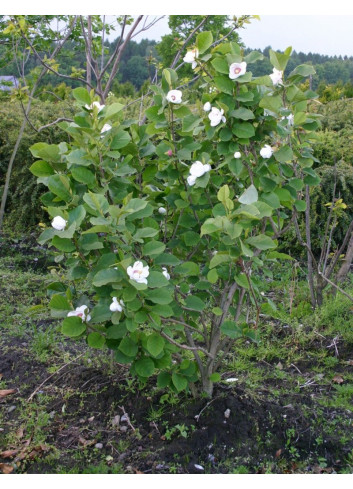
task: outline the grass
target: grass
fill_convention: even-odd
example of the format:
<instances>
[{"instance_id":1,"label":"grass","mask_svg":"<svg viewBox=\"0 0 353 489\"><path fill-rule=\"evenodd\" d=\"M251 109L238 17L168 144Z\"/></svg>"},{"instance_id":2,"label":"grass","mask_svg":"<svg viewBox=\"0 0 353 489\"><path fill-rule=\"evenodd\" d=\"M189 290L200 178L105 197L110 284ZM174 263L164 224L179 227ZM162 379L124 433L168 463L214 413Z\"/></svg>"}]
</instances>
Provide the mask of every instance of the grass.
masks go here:
<instances>
[{"instance_id":1,"label":"grass","mask_svg":"<svg viewBox=\"0 0 353 489\"><path fill-rule=\"evenodd\" d=\"M1 292L3 299L0 305L0 347L4 356L20 357L23 370L11 378L0 378L0 389L18 387L21 393L14 402L16 409L9 414L6 410L0 411L0 421L5 430L0 433L0 444L8 449L16 449L29 439L24 458L17 463L17 472L38 471L53 473L126 473L133 462L144 464L163 449L149 448L149 441L164 435L168 443L183 441L190 443L199 436L195 420L190 420L190 397L143 388L137 380L129 376L126 369L118 370L107 353L86 348L85 344L64 339L60 332L60 321L50 318L47 310L46 285L52 278L50 270L28 267L36 263L37 251L23 255L21 251L0 258ZM292 270L281 265L274 269L274 280L266 283L265 292L277 305L277 310L261 317L259 345L242 339L228 356L220 374L224 378L237 377L238 381L231 385L222 384L227 389L224 402L232 392L255 408L267 404L266 418L252 420L257 450L262 453L261 461L239 453L247 438L228 448L221 462L222 468L230 473L280 473L288 471L305 472L307 466L312 465L319 470L328 470L333 463L324 456L328 449L342 460L338 472L351 474L353 465L352 427L353 371L353 311L351 302L345 297L328 295L322 309L313 312L307 301L307 286L300 275L292 300L283 299L283 291L289 291ZM138 401L147 405L142 418L132 417L131 421L136 430L125 437L109 424L122 405L133 406ZM169 464L169 473L180 473L191 459L189 454L181 452ZM89 443L95 439L93 446L71 448L70 440L76 433ZM275 430L282 425L281 446L275 445ZM141 426L141 420L148 423L151 430L147 437ZM204 459L205 471L213 472L215 465ZM26 399L48 378L30 403ZM92 372L87 379L78 377L79 370ZM128 460L119 461L119 456L130 453ZM103 451L94 447L101 440L104 446ZM55 372L67 363L67 369L60 374ZM79 380L79 385L71 382L70 375ZM106 398L108 403L102 409L100 402ZM146 445L141 453L136 449L142 444ZM346 290L353 295L353 288L350 284ZM208 412L212 420L212 404ZM282 455L274 455L281 447ZM171 417L176 413L184 419ZM96 421L88 421L92 416Z\"/></svg>"}]
</instances>

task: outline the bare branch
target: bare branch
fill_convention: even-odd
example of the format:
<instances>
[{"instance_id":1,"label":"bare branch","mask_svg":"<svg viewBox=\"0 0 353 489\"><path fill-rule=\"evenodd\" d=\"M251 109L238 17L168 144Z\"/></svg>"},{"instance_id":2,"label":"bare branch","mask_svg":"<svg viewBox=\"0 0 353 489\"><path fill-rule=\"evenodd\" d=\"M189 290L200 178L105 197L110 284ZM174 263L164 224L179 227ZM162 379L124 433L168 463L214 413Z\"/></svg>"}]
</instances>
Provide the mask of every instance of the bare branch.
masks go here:
<instances>
[{"instance_id":1,"label":"bare branch","mask_svg":"<svg viewBox=\"0 0 353 489\"><path fill-rule=\"evenodd\" d=\"M35 131L40 132L43 130L47 128L55 125L60 122L65 121L69 122L73 122L73 120L71 119L66 118L62 117L57 119L51 123L48 124L40 127Z\"/></svg>"}]
</instances>

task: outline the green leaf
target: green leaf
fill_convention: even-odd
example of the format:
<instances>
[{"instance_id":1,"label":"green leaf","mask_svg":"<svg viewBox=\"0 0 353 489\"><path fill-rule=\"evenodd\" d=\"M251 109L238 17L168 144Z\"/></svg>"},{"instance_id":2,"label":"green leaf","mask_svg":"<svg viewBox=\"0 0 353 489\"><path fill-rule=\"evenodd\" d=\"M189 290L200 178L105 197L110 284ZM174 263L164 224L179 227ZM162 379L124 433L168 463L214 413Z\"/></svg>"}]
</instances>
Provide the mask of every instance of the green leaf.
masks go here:
<instances>
[{"instance_id":1,"label":"green leaf","mask_svg":"<svg viewBox=\"0 0 353 489\"><path fill-rule=\"evenodd\" d=\"M148 202L145 200L134 198L135 199L131 199L124 208L124 211L128 213L134 213L139 211L143 209L147 206Z\"/></svg>"},{"instance_id":2,"label":"green leaf","mask_svg":"<svg viewBox=\"0 0 353 489\"><path fill-rule=\"evenodd\" d=\"M238 138L247 139L253 137L255 134L255 130L254 126L250 123L246 122L242 123L235 123L233 126L232 131Z\"/></svg>"},{"instance_id":3,"label":"green leaf","mask_svg":"<svg viewBox=\"0 0 353 489\"><path fill-rule=\"evenodd\" d=\"M164 243L157 241L152 240L143 246L143 253L145 256L149 256L154 257L154 256L159 255L165 250L166 246Z\"/></svg>"},{"instance_id":4,"label":"green leaf","mask_svg":"<svg viewBox=\"0 0 353 489\"><path fill-rule=\"evenodd\" d=\"M110 145L110 149L113 150L117 150L122 148L126 146L131 141L131 137L128 132L125 131L121 129L118 130L118 131L113 138L113 139Z\"/></svg>"},{"instance_id":5,"label":"green leaf","mask_svg":"<svg viewBox=\"0 0 353 489\"><path fill-rule=\"evenodd\" d=\"M58 250L66 252L71 252L75 250L76 248L73 242L69 239L65 238L61 238L58 236L54 236L51 244L57 248Z\"/></svg>"},{"instance_id":6,"label":"green leaf","mask_svg":"<svg viewBox=\"0 0 353 489\"><path fill-rule=\"evenodd\" d=\"M211 284L215 284L218 280L218 274L216 269L213 269L209 271L207 275L207 279Z\"/></svg>"},{"instance_id":7,"label":"green leaf","mask_svg":"<svg viewBox=\"0 0 353 489\"><path fill-rule=\"evenodd\" d=\"M177 274L184 276L199 276L200 271L199 267L196 263L192 262L189 261L175 267L174 272Z\"/></svg>"},{"instance_id":8,"label":"green leaf","mask_svg":"<svg viewBox=\"0 0 353 489\"><path fill-rule=\"evenodd\" d=\"M187 308L197 311L202 311L204 308L205 310L206 305L199 297L190 295L186 297L185 302Z\"/></svg>"},{"instance_id":9,"label":"green leaf","mask_svg":"<svg viewBox=\"0 0 353 489\"><path fill-rule=\"evenodd\" d=\"M159 334L152 334L148 336L147 343L147 349L150 354L154 357L156 357L160 355L164 349L165 341Z\"/></svg>"},{"instance_id":10,"label":"green leaf","mask_svg":"<svg viewBox=\"0 0 353 489\"><path fill-rule=\"evenodd\" d=\"M189 132L196 128L202 120L199 116L191 114L183 118L182 127L182 132Z\"/></svg>"},{"instance_id":11,"label":"green leaf","mask_svg":"<svg viewBox=\"0 0 353 489\"><path fill-rule=\"evenodd\" d=\"M156 257L154 262L155 262L156 265L166 265L175 266L180 264L180 260L178 258L171 254L167 253L162 253L162 254Z\"/></svg>"},{"instance_id":12,"label":"green leaf","mask_svg":"<svg viewBox=\"0 0 353 489\"><path fill-rule=\"evenodd\" d=\"M90 105L91 105L91 100L90 96L88 92L85 88L81 87L80 87L73 89L72 93L74 97L78 102L81 106Z\"/></svg>"},{"instance_id":13,"label":"green leaf","mask_svg":"<svg viewBox=\"0 0 353 489\"><path fill-rule=\"evenodd\" d=\"M289 75L289 77L296 76L294 75L299 75L305 77L307 76L316 74L316 72L313 66L308 64L301 64L303 65L298 65Z\"/></svg>"},{"instance_id":14,"label":"green leaf","mask_svg":"<svg viewBox=\"0 0 353 489\"><path fill-rule=\"evenodd\" d=\"M134 342L128 337L124 337L126 338L123 338L119 346L119 350L127 356L130 357L135 357L138 351L138 345Z\"/></svg>"},{"instance_id":15,"label":"green leaf","mask_svg":"<svg viewBox=\"0 0 353 489\"><path fill-rule=\"evenodd\" d=\"M255 117L254 113L250 110L246 108L242 107L241 108L234 110L230 113L231 116L237 118L237 119L248 120L254 119Z\"/></svg>"},{"instance_id":16,"label":"green leaf","mask_svg":"<svg viewBox=\"0 0 353 489\"><path fill-rule=\"evenodd\" d=\"M252 183L238 199L240 203L249 205L254 203L257 202L258 198L258 193L256 188Z\"/></svg>"},{"instance_id":17,"label":"green leaf","mask_svg":"<svg viewBox=\"0 0 353 489\"><path fill-rule=\"evenodd\" d=\"M134 363L135 370L138 375L142 377L149 377L153 375L155 368L155 366L153 360L149 358L142 358Z\"/></svg>"},{"instance_id":18,"label":"green leaf","mask_svg":"<svg viewBox=\"0 0 353 489\"><path fill-rule=\"evenodd\" d=\"M108 213L109 205L109 204L106 198L101 194L94 193L90 192L83 194L83 198L84 202L88 205L90 212L95 215L99 215L99 213L102 217L107 211Z\"/></svg>"},{"instance_id":19,"label":"green leaf","mask_svg":"<svg viewBox=\"0 0 353 489\"><path fill-rule=\"evenodd\" d=\"M143 242L143 238L146 238L153 237L157 234L158 234L159 231L160 230L149 227L145 227L147 228L142 228L137 230L137 232L133 235L133 239L141 243Z\"/></svg>"},{"instance_id":20,"label":"green leaf","mask_svg":"<svg viewBox=\"0 0 353 489\"><path fill-rule=\"evenodd\" d=\"M223 57L217 56L211 62L212 65L217 72L225 74L229 74L229 67L228 63Z\"/></svg>"},{"instance_id":21,"label":"green leaf","mask_svg":"<svg viewBox=\"0 0 353 489\"><path fill-rule=\"evenodd\" d=\"M173 310L170 306L166 305L155 304L151 309L151 310L153 313L165 318L168 317L170 317L174 315L174 311Z\"/></svg>"},{"instance_id":22,"label":"green leaf","mask_svg":"<svg viewBox=\"0 0 353 489\"><path fill-rule=\"evenodd\" d=\"M170 384L171 380L171 375L166 372L160 372L157 378L157 384L158 388L162 389L166 387Z\"/></svg>"},{"instance_id":23,"label":"green leaf","mask_svg":"<svg viewBox=\"0 0 353 489\"><path fill-rule=\"evenodd\" d=\"M189 246L195 246L200 240L200 235L197 233L193 231L187 231L187 232L182 234L182 236L186 245Z\"/></svg>"},{"instance_id":24,"label":"green leaf","mask_svg":"<svg viewBox=\"0 0 353 489\"><path fill-rule=\"evenodd\" d=\"M319 184L321 180L320 179L317 175L314 176L309 174L304 177L304 183L307 185L311 186L315 186Z\"/></svg>"},{"instance_id":25,"label":"green leaf","mask_svg":"<svg viewBox=\"0 0 353 489\"><path fill-rule=\"evenodd\" d=\"M304 212L306 209L306 203L305 201L297 200L294 203L294 205L298 212Z\"/></svg>"},{"instance_id":26,"label":"green leaf","mask_svg":"<svg viewBox=\"0 0 353 489\"><path fill-rule=\"evenodd\" d=\"M272 251L268 253L267 256L268 259L278 259L291 260L295 260L290 255L283 253L275 251Z\"/></svg>"},{"instance_id":27,"label":"green leaf","mask_svg":"<svg viewBox=\"0 0 353 489\"><path fill-rule=\"evenodd\" d=\"M161 288L159 289L146 290L145 292L147 299L157 304L162 304L162 305L171 303L173 300L173 292L171 289Z\"/></svg>"},{"instance_id":28,"label":"green leaf","mask_svg":"<svg viewBox=\"0 0 353 489\"><path fill-rule=\"evenodd\" d=\"M219 382L221 379L221 375L218 373L214 373L210 375L209 380L212 382Z\"/></svg>"},{"instance_id":29,"label":"green leaf","mask_svg":"<svg viewBox=\"0 0 353 489\"><path fill-rule=\"evenodd\" d=\"M75 316L71 316L64 319L61 330L64 335L70 337L76 337L81 335L86 329L86 325L82 320L80 317Z\"/></svg>"},{"instance_id":30,"label":"green leaf","mask_svg":"<svg viewBox=\"0 0 353 489\"><path fill-rule=\"evenodd\" d=\"M95 183L95 176L93 172L92 172L88 169L84 167L73 167L75 168L71 168L71 173L73 178L77 181L84 184L91 185Z\"/></svg>"},{"instance_id":31,"label":"green leaf","mask_svg":"<svg viewBox=\"0 0 353 489\"><path fill-rule=\"evenodd\" d=\"M153 271L149 273L148 280L148 287L153 288L159 288L167 286L171 283L169 281L163 274L163 273L155 271Z\"/></svg>"},{"instance_id":32,"label":"green leaf","mask_svg":"<svg viewBox=\"0 0 353 489\"><path fill-rule=\"evenodd\" d=\"M213 36L211 32L209 31L205 31L207 32L202 32L197 35L196 40L196 46L199 52L199 54L202 54L212 45L213 41Z\"/></svg>"},{"instance_id":33,"label":"green leaf","mask_svg":"<svg viewBox=\"0 0 353 489\"><path fill-rule=\"evenodd\" d=\"M246 242L247 243L261 250L265 250L277 247L275 241L270 238L269 236L262 234L259 235L254 237L252 237L247 239Z\"/></svg>"},{"instance_id":34,"label":"green leaf","mask_svg":"<svg viewBox=\"0 0 353 489\"><path fill-rule=\"evenodd\" d=\"M69 202L72 198L72 193L70 187L70 183L67 177L64 175L54 174L56 175L51 175L48 179L48 186L51 192L58 196L62 201Z\"/></svg>"},{"instance_id":35,"label":"green leaf","mask_svg":"<svg viewBox=\"0 0 353 489\"><path fill-rule=\"evenodd\" d=\"M266 95L259 101L259 106L272 112L278 112L281 107L283 102L281 97L279 95L275 96L271 95Z\"/></svg>"},{"instance_id":36,"label":"green leaf","mask_svg":"<svg viewBox=\"0 0 353 489\"><path fill-rule=\"evenodd\" d=\"M47 177L52 175L55 173L53 169L49 163L45 161L41 160L37 161L31 165L29 169L33 175L37 176L38 177Z\"/></svg>"},{"instance_id":37,"label":"green leaf","mask_svg":"<svg viewBox=\"0 0 353 489\"><path fill-rule=\"evenodd\" d=\"M221 264L232 261L231 260L231 257L227 254L219 252L220 253L215 254L211 260L209 265L210 269L214 268Z\"/></svg>"},{"instance_id":38,"label":"green leaf","mask_svg":"<svg viewBox=\"0 0 353 489\"><path fill-rule=\"evenodd\" d=\"M187 379L183 376L179 374L175 373L173 373L172 376L172 382L178 392L180 392L186 389L188 384Z\"/></svg>"},{"instance_id":39,"label":"green leaf","mask_svg":"<svg viewBox=\"0 0 353 489\"><path fill-rule=\"evenodd\" d=\"M271 64L277 69L281 71L284 71L286 67L289 60L292 49L293 48L289 47L283 53L275 52L271 48L269 52Z\"/></svg>"},{"instance_id":40,"label":"green leaf","mask_svg":"<svg viewBox=\"0 0 353 489\"><path fill-rule=\"evenodd\" d=\"M234 86L235 86L233 82L228 78L230 77L221 76L217 76L214 78L214 82L217 89L224 93L231 95L233 95Z\"/></svg>"},{"instance_id":41,"label":"green leaf","mask_svg":"<svg viewBox=\"0 0 353 489\"><path fill-rule=\"evenodd\" d=\"M222 333L231 338L234 339L240 338L242 335L242 329L235 322L230 320L227 320L222 323L221 328Z\"/></svg>"},{"instance_id":42,"label":"green leaf","mask_svg":"<svg viewBox=\"0 0 353 489\"><path fill-rule=\"evenodd\" d=\"M79 240L79 244L82 248L83 249L88 251L92 250L101 249L104 247L102 242L99 241L97 235L93 233L89 234L83 234Z\"/></svg>"},{"instance_id":43,"label":"green leaf","mask_svg":"<svg viewBox=\"0 0 353 489\"><path fill-rule=\"evenodd\" d=\"M77 230L79 228L86 215L86 211L83 205L79 205L72 210L68 213L68 226L69 226L74 223Z\"/></svg>"},{"instance_id":44,"label":"green leaf","mask_svg":"<svg viewBox=\"0 0 353 489\"><path fill-rule=\"evenodd\" d=\"M234 278L238 285L243 288L247 290L249 290L249 282L247 277L245 273L241 273L237 275L236 274Z\"/></svg>"},{"instance_id":45,"label":"green leaf","mask_svg":"<svg viewBox=\"0 0 353 489\"><path fill-rule=\"evenodd\" d=\"M116 283L122 280L122 274L119 270L111 269L103 269L105 270L101 270L93 277L92 284L97 287L100 287L107 284Z\"/></svg>"},{"instance_id":46,"label":"green leaf","mask_svg":"<svg viewBox=\"0 0 353 489\"><path fill-rule=\"evenodd\" d=\"M89 346L93 348L100 349L104 347L105 343L105 337L100 334L101 333L95 332L91 332L87 337L87 342Z\"/></svg>"},{"instance_id":47,"label":"green leaf","mask_svg":"<svg viewBox=\"0 0 353 489\"><path fill-rule=\"evenodd\" d=\"M289 146L285 145L287 146L283 146L278 150L273 153L274 157L277 161L282 163L289 162L293 160L293 153L292 149Z\"/></svg>"},{"instance_id":48,"label":"green leaf","mask_svg":"<svg viewBox=\"0 0 353 489\"><path fill-rule=\"evenodd\" d=\"M246 57L245 55L244 61L248 64L250 64L259 60L263 60L264 59L264 55L261 53L257 51L251 51Z\"/></svg>"},{"instance_id":49,"label":"green leaf","mask_svg":"<svg viewBox=\"0 0 353 489\"><path fill-rule=\"evenodd\" d=\"M117 102L110 105L105 108L105 114L104 121L108 120L114 117L115 115L123 110L124 106L123 104Z\"/></svg>"},{"instance_id":50,"label":"green leaf","mask_svg":"<svg viewBox=\"0 0 353 489\"><path fill-rule=\"evenodd\" d=\"M65 296L64 296L60 294L57 294L53 295L49 304L49 306L51 309L67 311L71 311L73 309L72 308Z\"/></svg>"}]
</instances>

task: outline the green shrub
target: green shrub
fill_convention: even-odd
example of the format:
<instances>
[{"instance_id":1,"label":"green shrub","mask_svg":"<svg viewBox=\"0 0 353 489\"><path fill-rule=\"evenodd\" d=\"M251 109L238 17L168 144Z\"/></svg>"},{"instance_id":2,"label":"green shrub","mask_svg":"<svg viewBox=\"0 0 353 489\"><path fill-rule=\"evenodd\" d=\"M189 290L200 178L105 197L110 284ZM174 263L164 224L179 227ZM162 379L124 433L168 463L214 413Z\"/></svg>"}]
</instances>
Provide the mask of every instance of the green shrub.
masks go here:
<instances>
[{"instance_id":1,"label":"green shrub","mask_svg":"<svg viewBox=\"0 0 353 489\"><path fill-rule=\"evenodd\" d=\"M47 220L41 206L40 198L45 189L44 185L37 185L36 179L28 170L34 160L28 148L35 142L46 140L51 145L67 139L66 134L57 126L53 126L38 133L27 124L26 128L17 153L10 182L10 188L5 212L4 229L19 232L31 232L41 220ZM23 112L21 106L7 99L1 101L0 108L0 183L4 182L9 161L14 147L23 118ZM60 117L72 117L72 107L71 102L61 102L55 103L48 101L34 101L32 107L29 118L34 127L38 128ZM3 188L1 184L0 189L0 197L2 194Z\"/></svg>"}]
</instances>

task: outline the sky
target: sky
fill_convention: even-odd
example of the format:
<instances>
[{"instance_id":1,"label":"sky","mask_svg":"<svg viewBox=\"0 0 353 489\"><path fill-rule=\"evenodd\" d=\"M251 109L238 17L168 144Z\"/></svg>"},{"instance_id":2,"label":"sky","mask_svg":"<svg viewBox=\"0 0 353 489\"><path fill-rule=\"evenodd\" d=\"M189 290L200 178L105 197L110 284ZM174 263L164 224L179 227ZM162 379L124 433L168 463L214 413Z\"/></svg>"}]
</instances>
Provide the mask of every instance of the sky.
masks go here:
<instances>
[{"instance_id":1,"label":"sky","mask_svg":"<svg viewBox=\"0 0 353 489\"><path fill-rule=\"evenodd\" d=\"M274 49L283 51L286 47L290 46L298 52L323 54L332 56L337 55L353 56L353 15L291 15L260 15L260 20L255 19L243 29L239 31L240 36L247 47L254 49L270 46ZM140 34L136 37L136 41L146 38L160 40L161 36L169 33L168 22L168 15L157 22L151 29ZM156 17L150 16L151 20Z\"/></svg>"},{"instance_id":2,"label":"sky","mask_svg":"<svg viewBox=\"0 0 353 489\"><path fill-rule=\"evenodd\" d=\"M136 37L137 42L144 37L157 40L169 32L167 16L171 14L183 14L187 15L196 14L226 14L230 15L253 14L260 15L261 21L254 20L246 28L240 30L240 35L247 47L255 49L270 46L276 50L282 50L291 45L293 50L330 55L353 56L353 2L339 0L328 2L320 0L296 0L290 4L281 0L249 0L238 3L233 0L225 0L207 3L203 0L178 0L174 2L163 2L159 0L135 0L123 3L115 0L106 0L103 5L95 0L62 0L50 3L45 0L19 0L13 5L9 2L0 9L5 14L100 14L108 16L130 14L130 15L149 14L151 18L165 14L165 18L160 21L151 29ZM116 38L117 33L110 38Z\"/></svg>"}]
</instances>

